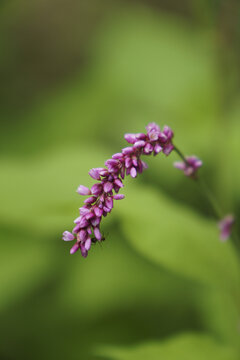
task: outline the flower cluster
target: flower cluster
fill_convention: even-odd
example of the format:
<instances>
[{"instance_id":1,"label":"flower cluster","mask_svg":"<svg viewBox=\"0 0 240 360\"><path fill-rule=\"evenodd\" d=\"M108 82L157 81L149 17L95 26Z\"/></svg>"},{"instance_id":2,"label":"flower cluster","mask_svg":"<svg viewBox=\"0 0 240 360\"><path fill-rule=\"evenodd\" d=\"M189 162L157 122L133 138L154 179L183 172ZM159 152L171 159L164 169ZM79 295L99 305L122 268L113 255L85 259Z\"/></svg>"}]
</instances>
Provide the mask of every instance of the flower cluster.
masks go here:
<instances>
[{"instance_id":1,"label":"flower cluster","mask_svg":"<svg viewBox=\"0 0 240 360\"><path fill-rule=\"evenodd\" d=\"M195 156L187 156L186 158L185 156L185 161L179 162L175 162L174 165L177 169L182 170L186 176L194 178L195 177L196 177L197 170L202 166L202 161Z\"/></svg>"},{"instance_id":2,"label":"flower cluster","mask_svg":"<svg viewBox=\"0 0 240 360\"><path fill-rule=\"evenodd\" d=\"M120 189L124 186L122 181L127 174L134 178L147 168L147 164L141 160L141 155L156 155L161 152L168 156L174 148L172 143L173 133L171 129L166 125L161 132L158 125L151 123L146 127L148 133L126 134L124 139L133 146L126 147L119 153L114 154L111 159L108 159L105 163L106 167L100 168L94 168L90 170L89 175L98 182L90 189L82 185L78 187L77 192L81 195L90 196L84 201L84 205L80 209L80 216L74 222L76 225L72 232L66 231L63 234L63 240L68 241L76 240L75 244L71 248L70 253L72 254L80 249L82 256L86 258L93 242L104 240L100 230L100 225L103 217L112 211L114 200L124 199L124 195L118 194Z\"/></svg>"}]
</instances>

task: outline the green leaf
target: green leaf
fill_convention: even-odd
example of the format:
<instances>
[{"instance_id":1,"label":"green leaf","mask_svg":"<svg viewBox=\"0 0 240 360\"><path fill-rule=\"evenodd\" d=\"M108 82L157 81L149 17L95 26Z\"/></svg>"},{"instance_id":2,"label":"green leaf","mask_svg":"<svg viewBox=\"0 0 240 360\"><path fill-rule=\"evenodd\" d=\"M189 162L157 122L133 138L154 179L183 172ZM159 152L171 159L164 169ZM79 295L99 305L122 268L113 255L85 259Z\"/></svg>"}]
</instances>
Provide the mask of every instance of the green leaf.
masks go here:
<instances>
[{"instance_id":1,"label":"green leaf","mask_svg":"<svg viewBox=\"0 0 240 360\"><path fill-rule=\"evenodd\" d=\"M215 339L203 334L183 334L162 342L155 342L147 343L132 347L127 348L115 347L106 347L99 350L98 355L105 356L113 360L147 360L145 359L157 360L161 359L168 360L235 360L239 358L236 351L233 348L225 346L215 341Z\"/></svg>"},{"instance_id":2,"label":"green leaf","mask_svg":"<svg viewBox=\"0 0 240 360\"><path fill-rule=\"evenodd\" d=\"M131 186L128 183L126 199L121 204L118 209L121 214L122 220L121 225L126 236L130 241L133 247L138 250L142 254L156 263L181 274L204 283L222 287L225 289L232 290L239 287L239 266L237 260L230 242L225 243L219 242L219 236L217 227L215 222L207 220L189 209L176 203L168 198L159 191L154 191L146 186Z\"/></svg>"}]
</instances>

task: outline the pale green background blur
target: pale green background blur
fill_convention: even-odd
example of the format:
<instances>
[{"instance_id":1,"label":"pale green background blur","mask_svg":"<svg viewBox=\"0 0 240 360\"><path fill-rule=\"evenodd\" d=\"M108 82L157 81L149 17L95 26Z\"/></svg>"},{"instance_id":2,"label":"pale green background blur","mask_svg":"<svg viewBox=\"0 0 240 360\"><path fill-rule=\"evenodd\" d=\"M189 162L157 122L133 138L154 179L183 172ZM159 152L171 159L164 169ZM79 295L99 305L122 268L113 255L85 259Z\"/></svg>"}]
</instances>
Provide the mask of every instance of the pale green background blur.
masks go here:
<instances>
[{"instance_id":1,"label":"pale green background blur","mask_svg":"<svg viewBox=\"0 0 240 360\"><path fill-rule=\"evenodd\" d=\"M0 360L76 359L165 360L236 360L240 358L240 316L239 265L231 243L220 243L214 214L197 186L171 166L177 155L146 158L150 168L136 179L125 179L125 200L117 202L111 215L102 221L106 240L102 245L96 244L84 260L79 253L69 256L70 244L61 240L62 231L71 228L83 200L75 191L79 183L88 186L94 183L88 174L90 168L103 166L106 159L125 146L124 132L143 132L147 123L154 121L161 126L168 124L174 130L176 143L186 155L197 154L205 163L200 172L218 199L224 213L233 212L237 218L240 214L240 93L240 6L239 1L201 0L141 0L128 1L92 0L2 0L0 4L0 172Z\"/></svg>"}]
</instances>

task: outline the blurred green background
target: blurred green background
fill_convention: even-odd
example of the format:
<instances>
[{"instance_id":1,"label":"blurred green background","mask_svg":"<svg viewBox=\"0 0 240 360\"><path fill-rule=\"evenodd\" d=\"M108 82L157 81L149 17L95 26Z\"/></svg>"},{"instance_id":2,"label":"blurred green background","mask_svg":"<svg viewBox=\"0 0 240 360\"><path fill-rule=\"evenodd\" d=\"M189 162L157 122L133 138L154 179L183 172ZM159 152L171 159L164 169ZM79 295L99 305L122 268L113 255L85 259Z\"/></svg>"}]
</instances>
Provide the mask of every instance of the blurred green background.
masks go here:
<instances>
[{"instance_id":1,"label":"blurred green background","mask_svg":"<svg viewBox=\"0 0 240 360\"><path fill-rule=\"evenodd\" d=\"M185 154L196 154L205 162L201 173L217 197L225 213L233 212L237 218L240 214L240 121L239 67L240 61L240 1L202 0L135 0L131 1L89 0L2 0L0 4L0 152L1 231L0 236L0 360L31 359L92 359L236 360L240 358L240 276L239 263L231 243L220 244L213 212L195 184L172 167L177 156L148 158L149 169L136 179L125 179L125 200L117 203L112 214L102 222L106 240L101 247L98 243L84 260L79 253L69 256L69 245L60 240L62 232L71 228L83 200L74 192L79 184L89 185L94 183L88 174L89 168L102 166L107 158L125 146L124 132L143 132L148 122L156 121L161 126L168 124L175 131L175 142Z\"/></svg>"}]
</instances>

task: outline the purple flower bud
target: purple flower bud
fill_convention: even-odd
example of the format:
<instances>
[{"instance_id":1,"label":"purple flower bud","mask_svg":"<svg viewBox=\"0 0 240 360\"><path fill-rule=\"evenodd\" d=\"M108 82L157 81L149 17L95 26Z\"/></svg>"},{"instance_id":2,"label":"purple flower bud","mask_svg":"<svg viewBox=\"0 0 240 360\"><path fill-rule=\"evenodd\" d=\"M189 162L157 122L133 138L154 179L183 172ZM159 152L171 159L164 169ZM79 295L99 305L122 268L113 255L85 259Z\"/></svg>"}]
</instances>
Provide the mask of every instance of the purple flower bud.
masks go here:
<instances>
[{"instance_id":1,"label":"purple flower bud","mask_svg":"<svg viewBox=\"0 0 240 360\"><path fill-rule=\"evenodd\" d=\"M140 140L146 140L147 137L146 134L142 133L137 133L136 136L137 139Z\"/></svg>"},{"instance_id":2,"label":"purple flower bud","mask_svg":"<svg viewBox=\"0 0 240 360\"><path fill-rule=\"evenodd\" d=\"M104 212L108 213L111 212L111 209L105 206L103 208ZM104 217L104 214L103 215Z\"/></svg>"},{"instance_id":3,"label":"purple flower bud","mask_svg":"<svg viewBox=\"0 0 240 360\"><path fill-rule=\"evenodd\" d=\"M134 148L141 148L145 146L146 142L142 140L140 140L136 142L135 141Z\"/></svg>"},{"instance_id":4,"label":"purple flower bud","mask_svg":"<svg viewBox=\"0 0 240 360\"><path fill-rule=\"evenodd\" d=\"M81 231L80 229L79 236L80 241L85 241L87 237L87 231L82 229Z\"/></svg>"},{"instance_id":5,"label":"purple flower bud","mask_svg":"<svg viewBox=\"0 0 240 360\"><path fill-rule=\"evenodd\" d=\"M148 136L150 141L157 141L160 133L160 131L155 131L157 130L153 129L149 132L148 131Z\"/></svg>"},{"instance_id":6,"label":"purple flower bud","mask_svg":"<svg viewBox=\"0 0 240 360\"><path fill-rule=\"evenodd\" d=\"M101 233L98 227L95 227L94 230L94 234L97 240L99 241L103 238L102 237Z\"/></svg>"},{"instance_id":7,"label":"purple flower bud","mask_svg":"<svg viewBox=\"0 0 240 360\"><path fill-rule=\"evenodd\" d=\"M169 143L165 145L164 144L163 153L168 156L172 151L173 151L174 147L171 143Z\"/></svg>"},{"instance_id":8,"label":"purple flower bud","mask_svg":"<svg viewBox=\"0 0 240 360\"><path fill-rule=\"evenodd\" d=\"M94 210L94 212L97 217L101 217L103 213L103 210L101 208L97 207L95 207Z\"/></svg>"},{"instance_id":9,"label":"purple flower bud","mask_svg":"<svg viewBox=\"0 0 240 360\"><path fill-rule=\"evenodd\" d=\"M125 177L125 168L124 165L121 169L120 174L122 179L126 178Z\"/></svg>"},{"instance_id":10,"label":"purple flower bud","mask_svg":"<svg viewBox=\"0 0 240 360\"><path fill-rule=\"evenodd\" d=\"M82 185L80 185L77 190L78 194L83 195L91 195L91 193L90 189Z\"/></svg>"},{"instance_id":11,"label":"purple flower bud","mask_svg":"<svg viewBox=\"0 0 240 360\"><path fill-rule=\"evenodd\" d=\"M130 157L126 157L125 160L125 164L126 168L127 168L131 167L132 163L132 159Z\"/></svg>"},{"instance_id":12,"label":"purple flower bud","mask_svg":"<svg viewBox=\"0 0 240 360\"><path fill-rule=\"evenodd\" d=\"M90 211L90 209L84 206L79 209L80 213L80 215L85 215L89 213Z\"/></svg>"},{"instance_id":13,"label":"purple flower bud","mask_svg":"<svg viewBox=\"0 0 240 360\"><path fill-rule=\"evenodd\" d=\"M82 217L83 216L80 216L74 220L74 223L77 224L79 223Z\"/></svg>"},{"instance_id":14,"label":"purple flower bud","mask_svg":"<svg viewBox=\"0 0 240 360\"><path fill-rule=\"evenodd\" d=\"M96 197L93 196L89 198L84 201L85 204L89 204L89 205L93 204L96 200Z\"/></svg>"},{"instance_id":15,"label":"purple flower bud","mask_svg":"<svg viewBox=\"0 0 240 360\"><path fill-rule=\"evenodd\" d=\"M158 144L157 143L154 147L154 151L155 155L162 151L164 149Z\"/></svg>"},{"instance_id":16,"label":"purple flower bud","mask_svg":"<svg viewBox=\"0 0 240 360\"><path fill-rule=\"evenodd\" d=\"M233 215L228 215L224 217L218 224L220 231L220 239L223 241L225 241L231 236L232 230L233 225L235 221L235 219Z\"/></svg>"},{"instance_id":17,"label":"purple flower bud","mask_svg":"<svg viewBox=\"0 0 240 360\"><path fill-rule=\"evenodd\" d=\"M137 176L137 172L135 167L132 167L130 171L130 174L132 178L135 178Z\"/></svg>"},{"instance_id":18,"label":"purple flower bud","mask_svg":"<svg viewBox=\"0 0 240 360\"><path fill-rule=\"evenodd\" d=\"M88 226L87 229L86 229L88 234L91 235L92 232L91 227L92 226Z\"/></svg>"},{"instance_id":19,"label":"purple flower bud","mask_svg":"<svg viewBox=\"0 0 240 360\"><path fill-rule=\"evenodd\" d=\"M88 220L94 217L95 216L93 212L92 211L90 212L89 213L85 215L86 220Z\"/></svg>"},{"instance_id":20,"label":"purple flower bud","mask_svg":"<svg viewBox=\"0 0 240 360\"><path fill-rule=\"evenodd\" d=\"M89 251L91 247L91 238L90 237L86 239L88 240L85 241L85 247L86 251Z\"/></svg>"},{"instance_id":21,"label":"purple flower bud","mask_svg":"<svg viewBox=\"0 0 240 360\"><path fill-rule=\"evenodd\" d=\"M194 156L189 156L191 157L186 157L186 162L176 162L174 163L174 167L178 169L183 171L186 176L191 177L195 176L195 175L197 172L198 168L202 166L202 161L196 157Z\"/></svg>"},{"instance_id":22,"label":"purple flower bud","mask_svg":"<svg viewBox=\"0 0 240 360\"><path fill-rule=\"evenodd\" d=\"M135 167L139 166L138 165L138 161L136 156L132 156L132 162Z\"/></svg>"},{"instance_id":23,"label":"purple flower bud","mask_svg":"<svg viewBox=\"0 0 240 360\"><path fill-rule=\"evenodd\" d=\"M92 178L96 180L100 180L101 179L100 176L99 169L95 168L92 168L89 172L89 174Z\"/></svg>"},{"instance_id":24,"label":"purple flower bud","mask_svg":"<svg viewBox=\"0 0 240 360\"><path fill-rule=\"evenodd\" d=\"M96 217L92 219L91 218L91 223L93 227L97 227L95 226L99 225L100 221L101 223L101 218L100 217Z\"/></svg>"},{"instance_id":25,"label":"purple flower bud","mask_svg":"<svg viewBox=\"0 0 240 360\"><path fill-rule=\"evenodd\" d=\"M132 154L134 150L133 147L127 147L123 149L122 148L122 152L125 156L126 155Z\"/></svg>"},{"instance_id":26,"label":"purple flower bud","mask_svg":"<svg viewBox=\"0 0 240 360\"><path fill-rule=\"evenodd\" d=\"M123 154L121 153L117 153L113 155L112 158L115 159L119 160L123 158Z\"/></svg>"},{"instance_id":27,"label":"purple flower bud","mask_svg":"<svg viewBox=\"0 0 240 360\"><path fill-rule=\"evenodd\" d=\"M70 254L74 254L79 248L79 243L75 243L71 249L70 250Z\"/></svg>"},{"instance_id":28,"label":"purple flower bud","mask_svg":"<svg viewBox=\"0 0 240 360\"><path fill-rule=\"evenodd\" d=\"M80 224L79 223L73 228L72 232L77 234L81 228Z\"/></svg>"},{"instance_id":29,"label":"purple flower bud","mask_svg":"<svg viewBox=\"0 0 240 360\"><path fill-rule=\"evenodd\" d=\"M65 231L64 230L62 239L65 241L71 241L75 239L75 236L71 233L69 231Z\"/></svg>"},{"instance_id":30,"label":"purple flower bud","mask_svg":"<svg viewBox=\"0 0 240 360\"><path fill-rule=\"evenodd\" d=\"M98 184L94 184L91 189L92 194L96 196L98 196L102 193L103 189L102 184L100 183L96 183Z\"/></svg>"},{"instance_id":31,"label":"purple flower bud","mask_svg":"<svg viewBox=\"0 0 240 360\"><path fill-rule=\"evenodd\" d=\"M112 197L107 197L105 201L105 206L110 209L114 208L113 207L113 201Z\"/></svg>"},{"instance_id":32,"label":"purple flower bud","mask_svg":"<svg viewBox=\"0 0 240 360\"><path fill-rule=\"evenodd\" d=\"M125 134L124 137L127 142L131 144L134 144L136 140L136 134Z\"/></svg>"},{"instance_id":33,"label":"purple flower bud","mask_svg":"<svg viewBox=\"0 0 240 360\"><path fill-rule=\"evenodd\" d=\"M82 244L80 247L81 253L84 258L86 258L88 254L88 252L85 247L85 244Z\"/></svg>"},{"instance_id":34,"label":"purple flower bud","mask_svg":"<svg viewBox=\"0 0 240 360\"><path fill-rule=\"evenodd\" d=\"M88 219L87 221L86 217L83 216L80 221L79 224L80 228L84 228L88 226L89 224Z\"/></svg>"},{"instance_id":35,"label":"purple flower bud","mask_svg":"<svg viewBox=\"0 0 240 360\"><path fill-rule=\"evenodd\" d=\"M149 123L146 127L146 129L148 133L152 131L153 130L158 131L156 132L160 132L160 128L159 127L156 123L152 122L153 123Z\"/></svg>"},{"instance_id":36,"label":"purple flower bud","mask_svg":"<svg viewBox=\"0 0 240 360\"><path fill-rule=\"evenodd\" d=\"M153 146L149 143L148 142L144 148L144 153L148 155L149 154L153 151Z\"/></svg>"},{"instance_id":37,"label":"purple flower bud","mask_svg":"<svg viewBox=\"0 0 240 360\"><path fill-rule=\"evenodd\" d=\"M170 127L166 126L164 126L163 133L164 134L166 135L167 139L167 140L171 140L174 134L173 133L173 132Z\"/></svg>"},{"instance_id":38,"label":"purple flower bud","mask_svg":"<svg viewBox=\"0 0 240 360\"><path fill-rule=\"evenodd\" d=\"M115 184L119 187L121 188L125 186L123 185L122 181L118 178L114 180L114 184Z\"/></svg>"},{"instance_id":39,"label":"purple flower bud","mask_svg":"<svg viewBox=\"0 0 240 360\"><path fill-rule=\"evenodd\" d=\"M103 188L105 193L106 193L110 192L113 188L113 184L110 182L106 182L105 184L104 182Z\"/></svg>"},{"instance_id":40,"label":"purple flower bud","mask_svg":"<svg viewBox=\"0 0 240 360\"><path fill-rule=\"evenodd\" d=\"M125 195L121 194L116 194L118 195L115 195L114 194L113 199L118 200L124 199L125 197Z\"/></svg>"}]
</instances>

